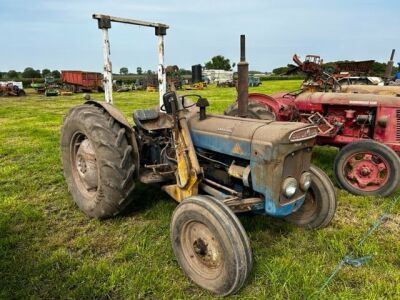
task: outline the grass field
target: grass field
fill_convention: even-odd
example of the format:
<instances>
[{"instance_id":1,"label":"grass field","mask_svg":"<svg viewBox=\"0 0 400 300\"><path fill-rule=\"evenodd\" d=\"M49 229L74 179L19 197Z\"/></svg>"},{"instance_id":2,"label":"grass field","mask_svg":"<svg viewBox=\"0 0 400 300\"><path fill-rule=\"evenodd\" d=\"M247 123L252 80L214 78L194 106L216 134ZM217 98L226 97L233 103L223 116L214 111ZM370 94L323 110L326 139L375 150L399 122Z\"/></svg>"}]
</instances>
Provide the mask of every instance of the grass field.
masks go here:
<instances>
[{"instance_id":1,"label":"grass field","mask_svg":"<svg viewBox=\"0 0 400 300\"><path fill-rule=\"evenodd\" d=\"M135 200L122 215L110 220L100 221L87 218L73 203L63 178L59 147L60 129L64 116L72 106L82 103L82 95L48 98L31 93L25 98L0 98L0 299L32 299L185 299L213 298L210 294L191 283L182 275L172 252L169 237L169 224L171 215L176 205L167 195L157 189L141 186L136 188ZM398 205L395 212L361 248L354 248L359 256L371 255L373 259L358 269L346 265L326 290L318 292L319 288L346 252L356 242L383 211L391 198L359 197L338 190L338 209L332 224L327 228L317 231L307 231L269 217L245 215L240 218L251 240L255 263L252 274L244 288L233 299L263 299L400 299L400 210ZM132 109L157 105L157 93L129 92L114 95L115 105L123 111L131 122ZM210 88L199 92L211 102L211 111L220 112L235 98L235 90L231 88ZM337 150L329 147L320 148L314 150L314 162L321 167L332 177L332 162ZM299 85L300 81L271 81L250 90L270 93L281 90L295 90ZM95 98L102 98L101 94L93 94Z\"/></svg>"}]
</instances>

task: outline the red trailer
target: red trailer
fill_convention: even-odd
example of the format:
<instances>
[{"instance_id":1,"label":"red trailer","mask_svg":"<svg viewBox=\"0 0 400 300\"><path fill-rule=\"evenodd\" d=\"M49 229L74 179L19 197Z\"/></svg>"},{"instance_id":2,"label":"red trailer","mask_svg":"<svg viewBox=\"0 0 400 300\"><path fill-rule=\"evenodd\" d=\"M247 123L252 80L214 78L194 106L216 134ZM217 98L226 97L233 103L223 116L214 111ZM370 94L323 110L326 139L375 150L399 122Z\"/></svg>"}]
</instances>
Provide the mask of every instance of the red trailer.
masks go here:
<instances>
[{"instance_id":1,"label":"red trailer","mask_svg":"<svg viewBox=\"0 0 400 300\"><path fill-rule=\"evenodd\" d=\"M94 90L97 91L103 91L103 77L101 73L92 72L78 71L69 71L71 70L65 71L64 69L61 73L62 82L65 88L73 92L89 92Z\"/></svg>"}]
</instances>

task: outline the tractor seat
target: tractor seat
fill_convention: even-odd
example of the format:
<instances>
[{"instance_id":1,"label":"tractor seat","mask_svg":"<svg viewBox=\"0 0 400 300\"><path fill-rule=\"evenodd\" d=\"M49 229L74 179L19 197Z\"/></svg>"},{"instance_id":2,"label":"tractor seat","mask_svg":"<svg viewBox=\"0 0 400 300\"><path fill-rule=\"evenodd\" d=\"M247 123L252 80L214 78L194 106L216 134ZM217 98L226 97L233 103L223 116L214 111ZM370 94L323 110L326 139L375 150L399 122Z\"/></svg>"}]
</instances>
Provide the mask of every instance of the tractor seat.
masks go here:
<instances>
[{"instance_id":1,"label":"tractor seat","mask_svg":"<svg viewBox=\"0 0 400 300\"><path fill-rule=\"evenodd\" d=\"M173 128L172 117L164 113L160 113L158 107L157 107L153 109L138 109L133 112L133 118L134 122L139 129L143 129L147 131L166 129Z\"/></svg>"}]
</instances>

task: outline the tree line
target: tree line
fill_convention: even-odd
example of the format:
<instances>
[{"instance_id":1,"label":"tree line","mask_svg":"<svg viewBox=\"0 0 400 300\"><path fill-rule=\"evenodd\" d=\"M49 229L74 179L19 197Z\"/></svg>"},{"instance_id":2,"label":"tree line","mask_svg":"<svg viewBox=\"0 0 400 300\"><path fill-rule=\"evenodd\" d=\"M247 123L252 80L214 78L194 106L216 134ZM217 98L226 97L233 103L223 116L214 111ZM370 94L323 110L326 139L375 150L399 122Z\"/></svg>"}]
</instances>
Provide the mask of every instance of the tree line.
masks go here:
<instances>
[{"instance_id":1,"label":"tree line","mask_svg":"<svg viewBox=\"0 0 400 300\"><path fill-rule=\"evenodd\" d=\"M58 78L62 77L60 71L56 70L51 70L46 68L42 70L35 70L35 69L31 67L27 67L21 72L19 72L15 70L10 70L7 72L0 72L0 78L14 79L31 78L44 78L48 76L53 76L54 78Z\"/></svg>"}]
</instances>

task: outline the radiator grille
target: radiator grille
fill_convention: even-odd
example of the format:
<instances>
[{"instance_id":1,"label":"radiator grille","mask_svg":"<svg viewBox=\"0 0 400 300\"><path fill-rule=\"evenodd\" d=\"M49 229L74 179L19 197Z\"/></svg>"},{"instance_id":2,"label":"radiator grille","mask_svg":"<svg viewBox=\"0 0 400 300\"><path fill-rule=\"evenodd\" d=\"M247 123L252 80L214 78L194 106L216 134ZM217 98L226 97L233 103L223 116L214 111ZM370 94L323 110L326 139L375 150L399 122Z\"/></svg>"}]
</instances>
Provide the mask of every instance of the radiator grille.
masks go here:
<instances>
[{"instance_id":1,"label":"radiator grille","mask_svg":"<svg viewBox=\"0 0 400 300\"><path fill-rule=\"evenodd\" d=\"M397 109L396 114L396 141L400 141L400 109Z\"/></svg>"}]
</instances>

